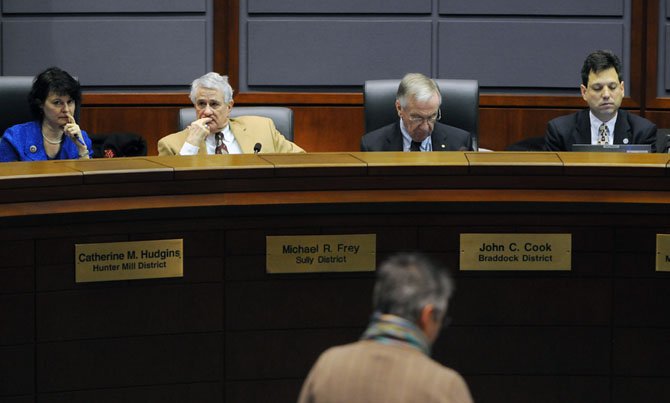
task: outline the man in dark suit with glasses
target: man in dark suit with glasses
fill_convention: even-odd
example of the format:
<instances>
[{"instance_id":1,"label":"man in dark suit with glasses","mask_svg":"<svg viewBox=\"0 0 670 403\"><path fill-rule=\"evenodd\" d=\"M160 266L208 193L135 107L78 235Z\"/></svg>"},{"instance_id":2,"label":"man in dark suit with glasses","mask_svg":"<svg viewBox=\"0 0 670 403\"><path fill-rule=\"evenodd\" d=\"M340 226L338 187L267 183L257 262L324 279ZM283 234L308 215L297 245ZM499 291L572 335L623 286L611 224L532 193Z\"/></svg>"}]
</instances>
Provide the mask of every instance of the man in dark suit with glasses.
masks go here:
<instances>
[{"instance_id":1,"label":"man in dark suit with glasses","mask_svg":"<svg viewBox=\"0 0 670 403\"><path fill-rule=\"evenodd\" d=\"M469 132L439 122L441 115L440 108L442 97L437 84L431 79L420 73L408 73L402 80L398 88L395 105L399 117L399 121L373 131L364 135L361 140L361 151L463 151L472 149L472 140Z\"/></svg>"}]
</instances>

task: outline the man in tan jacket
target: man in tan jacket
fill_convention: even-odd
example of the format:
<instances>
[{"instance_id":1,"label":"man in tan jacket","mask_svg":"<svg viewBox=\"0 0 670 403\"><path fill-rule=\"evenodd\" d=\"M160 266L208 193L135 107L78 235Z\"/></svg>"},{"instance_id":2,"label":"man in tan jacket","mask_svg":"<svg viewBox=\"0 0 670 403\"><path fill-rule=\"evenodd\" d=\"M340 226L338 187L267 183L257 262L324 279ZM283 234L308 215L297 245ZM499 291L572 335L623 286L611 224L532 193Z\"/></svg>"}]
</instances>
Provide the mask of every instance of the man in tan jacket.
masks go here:
<instances>
[{"instance_id":1,"label":"man in tan jacket","mask_svg":"<svg viewBox=\"0 0 670 403\"><path fill-rule=\"evenodd\" d=\"M233 91L226 78L215 72L211 72L193 81L191 88L190 98L196 110L197 119L182 131L168 135L158 141L158 155L231 154L254 153L254 146L259 142L262 146L262 151L268 153L284 153L305 152L301 148L286 139L276 128L271 119L257 116L241 116L237 118L228 118L233 105Z\"/></svg>"},{"instance_id":2,"label":"man in tan jacket","mask_svg":"<svg viewBox=\"0 0 670 403\"><path fill-rule=\"evenodd\" d=\"M359 341L351 344L331 348L323 353L314 365L303 385L298 403L327 403L345 402L386 403L417 402L472 403L472 398L464 380L457 372L440 364L429 357L431 346L437 337L442 325L452 287L451 281L444 270L437 267L422 254L402 254L391 257L378 268L373 300L375 312L367 329Z\"/></svg>"}]
</instances>

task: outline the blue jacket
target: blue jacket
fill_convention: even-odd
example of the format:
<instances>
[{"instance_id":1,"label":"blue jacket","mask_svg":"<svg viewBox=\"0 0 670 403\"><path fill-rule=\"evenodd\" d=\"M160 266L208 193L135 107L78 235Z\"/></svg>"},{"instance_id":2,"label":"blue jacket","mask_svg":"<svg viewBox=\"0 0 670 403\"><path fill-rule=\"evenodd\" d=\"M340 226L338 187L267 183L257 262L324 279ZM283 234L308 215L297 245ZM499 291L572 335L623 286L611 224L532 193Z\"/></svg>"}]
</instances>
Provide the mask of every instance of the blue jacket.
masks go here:
<instances>
[{"instance_id":1,"label":"blue jacket","mask_svg":"<svg viewBox=\"0 0 670 403\"><path fill-rule=\"evenodd\" d=\"M32 121L26 123L15 125L6 130L0 141L0 162L21 161L33 161L48 160L44 147L43 139L40 124L36 121ZM64 136L60 151L53 159L77 159L79 156L77 145L68 137ZM93 150L92 143L86 132L82 130L82 135L89 152L89 157L92 158L93 154Z\"/></svg>"}]
</instances>

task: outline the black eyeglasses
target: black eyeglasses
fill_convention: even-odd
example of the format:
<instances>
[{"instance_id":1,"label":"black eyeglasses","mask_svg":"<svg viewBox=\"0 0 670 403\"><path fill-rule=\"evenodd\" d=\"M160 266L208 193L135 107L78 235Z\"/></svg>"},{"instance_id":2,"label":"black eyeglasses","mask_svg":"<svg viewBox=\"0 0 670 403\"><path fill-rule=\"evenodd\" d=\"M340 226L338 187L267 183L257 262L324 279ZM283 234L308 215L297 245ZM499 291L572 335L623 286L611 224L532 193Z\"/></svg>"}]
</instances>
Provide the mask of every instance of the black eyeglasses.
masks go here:
<instances>
[{"instance_id":1,"label":"black eyeglasses","mask_svg":"<svg viewBox=\"0 0 670 403\"><path fill-rule=\"evenodd\" d=\"M419 125L425 123L433 124L437 121L441 119L441 109L438 109L437 113L434 114L428 117L414 116L408 116L408 118L409 122L413 125Z\"/></svg>"}]
</instances>

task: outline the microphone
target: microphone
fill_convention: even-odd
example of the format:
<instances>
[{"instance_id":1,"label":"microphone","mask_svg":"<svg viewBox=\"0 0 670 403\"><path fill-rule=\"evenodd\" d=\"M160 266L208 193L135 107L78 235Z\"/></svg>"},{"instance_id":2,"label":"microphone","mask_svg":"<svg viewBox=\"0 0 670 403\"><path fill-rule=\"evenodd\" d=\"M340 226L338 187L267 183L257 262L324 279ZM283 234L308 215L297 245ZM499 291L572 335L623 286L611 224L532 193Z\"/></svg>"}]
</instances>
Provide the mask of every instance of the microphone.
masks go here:
<instances>
[{"instance_id":1,"label":"microphone","mask_svg":"<svg viewBox=\"0 0 670 403\"><path fill-rule=\"evenodd\" d=\"M253 151L254 149L254 154L258 154L260 151L262 147L261 143L256 143L254 146Z\"/></svg>"}]
</instances>

